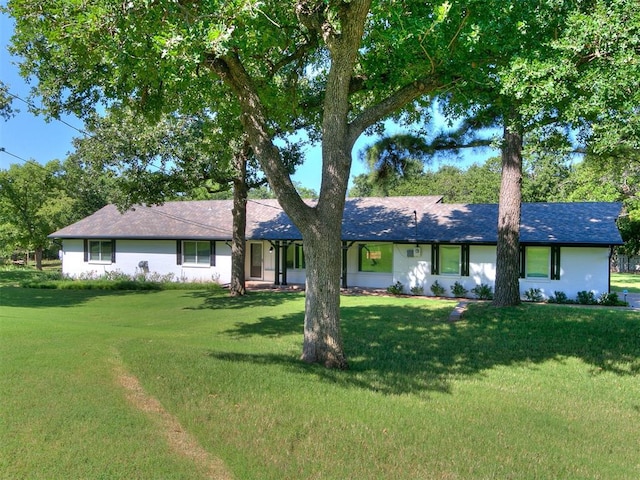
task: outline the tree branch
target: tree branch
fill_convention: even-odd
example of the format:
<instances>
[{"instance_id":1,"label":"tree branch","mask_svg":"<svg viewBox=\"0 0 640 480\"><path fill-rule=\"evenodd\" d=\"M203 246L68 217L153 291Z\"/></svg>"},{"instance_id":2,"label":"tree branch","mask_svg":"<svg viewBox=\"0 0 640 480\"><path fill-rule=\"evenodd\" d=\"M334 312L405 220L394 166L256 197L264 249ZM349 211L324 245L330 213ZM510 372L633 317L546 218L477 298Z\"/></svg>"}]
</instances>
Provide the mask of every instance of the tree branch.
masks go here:
<instances>
[{"instance_id":1,"label":"tree branch","mask_svg":"<svg viewBox=\"0 0 640 480\"><path fill-rule=\"evenodd\" d=\"M269 130L263 105L255 88L239 57L233 53L222 57L211 56L206 63L230 88L234 93L240 105L242 113L241 120L245 132L248 136L253 151L267 177L272 188L282 206L289 205L287 212L295 223L299 223L301 219L300 215L308 215L309 207L303 202L291 180L290 175L282 160L280 152L273 142L273 137Z\"/></svg>"},{"instance_id":2,"label":"tree branch","mask_svg":"<svg viewBox=\"0 0 640 480\"><path fill-rule=\"evenodd\" d=\"M396 91L386 98L363 111L354 119L349 123L349 137L352 145L365 129L421 96L431 93L435 93L439 89L444 87L436 76L428 79L417 80Z\"/></svg>"}]
</instances>

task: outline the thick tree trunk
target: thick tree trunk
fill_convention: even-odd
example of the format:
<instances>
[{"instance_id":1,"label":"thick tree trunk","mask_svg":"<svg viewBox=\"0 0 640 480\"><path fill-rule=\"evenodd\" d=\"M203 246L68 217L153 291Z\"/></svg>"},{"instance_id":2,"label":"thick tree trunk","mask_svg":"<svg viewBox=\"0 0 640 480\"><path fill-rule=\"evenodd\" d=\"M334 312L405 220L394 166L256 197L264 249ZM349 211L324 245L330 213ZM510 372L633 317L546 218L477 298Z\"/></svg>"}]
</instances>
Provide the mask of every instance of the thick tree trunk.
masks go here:
<instances>
[{"instance_id":1,"label":"thick tree trunk","mask_svg":"<svg viewBox=\"0 0 640 480\"><path fill-rule=\"evenodd\" d=\"M230 296L241 296L246 294L245 269L246 245L246 212L247 196L248 190L246 180L248 154L249 146L245 143L241 151L237 153L233 161L234 163L235 176L233 182L233 206L232 213L233 219L232 244L231 248L232 252L232 257L230 291Z\"/></svg>"},{"instance_id":2,"label":"thick tree trunk","mask_svg":"<svg viewBox=\"0 0 640 480\"><path fill-rule=\"evenodd\" d=\"M514 128L509 126L509 122L505 121L502 155L502 171L499 204L497 250L495 291L493 303L496 306L511 306L520 304L519 270L519 235L521 215L522 154L522 135Z\"/></svg>"},{"instance_id":3,"label":"thick tree trunk","mask_svg":"<svg viewBox=\"0 0 640 480\"><path fill-rule=\"evenodd\" d=\"M331 56L330 69L327 76L322 115L322 182L317 206L312 207L304 203L297 192L273 138L267 113L252 79L245 69L240 57L232 51L223 56L212 55L208 61L209 67L219 75L236 95L242 111L241 120L254 154L258 159L281 206L302 233L307 269L304 338L302 359L307 362L320 363L332 368L347 368L340 330L340 314L341 227L347 186L351 164L351 151L356 140L365 129L434 87L421 81L412 83L394 93L384 100L362 112L350 121L351 104L349 98L350 86L364 32L364 28L372 0L352 0L335 9L339 18L335 21L328 18L330 7L324 10L321 2L297 2L296 12L301 22L323 40Z\"/></svg>"},{"instance_id":4,"label":"thick tree trunk","mask_svg":"<svg viewBox=\"0 0 640 480\"><path fill-rule=\"evenodd\" d=\"M304 246L306 269L306 291L303 350L301 360L310 363L320 363L330 368L346 369L348 365L344 353L340 322L340 267L341 247L339 229L336 233L336 221L329 225L323 224L321 229L314 234L309 232L304 237Z\"/></svg>"}]
</instances>

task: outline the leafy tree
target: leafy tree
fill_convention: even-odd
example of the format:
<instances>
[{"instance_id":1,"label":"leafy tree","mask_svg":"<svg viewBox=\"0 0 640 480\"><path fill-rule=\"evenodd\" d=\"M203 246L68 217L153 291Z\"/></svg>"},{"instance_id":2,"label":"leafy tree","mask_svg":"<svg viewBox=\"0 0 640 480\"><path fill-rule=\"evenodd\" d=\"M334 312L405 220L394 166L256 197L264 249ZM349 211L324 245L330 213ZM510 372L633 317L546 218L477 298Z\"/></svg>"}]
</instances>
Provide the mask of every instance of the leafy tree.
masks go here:
<instances>
[{"instance_id":1,"label":"leafy tree","mask_svg":"<svg viewBox=\"0 0 640 480\"><path fill-rule=\"evenodd\" d=\"M208 110L214 113L231 103L237 108L247 139L282 207L301 231L304 243L307 273L303 360L335 367L347 367L339 321L341 222L354 142L363 132L389 117L409 121L424 121L431 96L487 79L487 70L514 51L500 46L542 13L539 1L395 1L374 3L370 0L218 1L205 3L162 0L150 3L93 0L81 3L10 0L7 9L17 21L12 50L23 57L23 72L38 77L38 93L53 116L66 109L83 115L101 102L128 101L147 113L179 111L184 114ZM322 142L322 181L317 204L311 207L302 201L292 182L278 140L304 127L312 139ZM537 41L536 32L521 32L517 40Z\"/></svg>"},{"instance_id":2,"label":"leafy tree","mask_svg":"<svg viewBox=\"0 0 640 480\"><path fill-rule=\"evenodd\" d=\"M12 103L13 98L10 94L7 86L4 82L0 81L0 117L2 117L6 120L10 118L14 115L15 111L13 108Z\"/></svg>"},{"instance_id":3,"label":"leafy tree","mask_svg":"<svg viewBox=\"0 0 640 480\"><path fill-rule=\"evenodd\" d=\"M74 201L65 193L60 177L62 170L59 161L52 161L43 166L32 160L22 165L13 164L6 170L0 171L0 216L3 220L0 232L3 236L3 243L29 251L35 251L36 267L42 269L42 253L52 242L46 237L52 232L69 223L71 211L73 213Z\"/></svg>"},{"instance_id":4,"label":"leafy tree","mask_svg":"<svg viewBox=\"0 0 640 480\"><path fill-rule=\"evenodd\" d=\"M242 138L241 129L236 130L238 138L230 141L223 137L215 117L207 114L189 116L179 115L164 115L147 122L129 109L113 106L103 117L93 116L88 123L89 136L75 140L76 151L73 157L77 162L85 164L93 172L106 172L111 175L115 186L113 202L123 210L137 203L158 204L171 199L190 199L194 194L200 198L209 197L212 192L233 190L232 271L230 289L231 295L243 295L245 291L245 237L247 193L256 175L247 171L247 166L250 160L250 147ZM255 181L258 186L263 181Z\"/></svg>"},{"instance_id":5,"label":"leafy tree","mask_svg":"<svg viewBox=\"0 0 640 480\"><path fill-rule=\"evenodd\" d=\"M640 152L621 148L617 152L607 155L588 154L583 162L577 165L569 180L569 191L568 200L573 201L623 201L624 211L619 220L619 226L625 245L618 249L619 253L629 256L639 255L640 251Z\"/></svg>"}]
</instances>

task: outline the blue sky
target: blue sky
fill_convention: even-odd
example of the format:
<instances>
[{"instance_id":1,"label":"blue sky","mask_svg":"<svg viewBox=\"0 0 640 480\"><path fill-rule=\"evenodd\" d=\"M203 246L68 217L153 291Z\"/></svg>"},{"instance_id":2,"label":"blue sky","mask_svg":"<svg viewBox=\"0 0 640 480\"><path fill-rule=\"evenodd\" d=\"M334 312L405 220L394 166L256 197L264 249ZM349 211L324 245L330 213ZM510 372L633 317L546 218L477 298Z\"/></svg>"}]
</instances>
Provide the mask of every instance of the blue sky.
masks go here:
<instances>
[{"instance_id":1,"label":"blue sky","mask_svg":"<svg viewBox=\"0 0 640 480\"><path fill-rule=\"evenodd\" d=\"M7 121L0 119L0 147L6 150L0 153L0 169L6 169L13 163L21 164L26 160L34 160L42 164L55 159L64 160L73 149L72 138L83 135L77 131L83 129L83 123L78 117L66 116L61 119L68 124L55 120L48 121L43 117L32 114L25 103L15 99L12 106L20 112ZM9 88L10 92L26 100L31 88L19 74L19 69L15 64L17 59L9 54L7 50L13 30L13 20L5 14L0 14L0 78ZM320 148L311 148L306 151L306 161L298 170L293 179L307 187L319 191L321 174ZM352 170L352 176L363 172L364 166L355 158ZM363 137L354 150L354 155L357 155L357 151L372 140Z\"/></svg>"},{"instance_id":2,"label":"blue sky","mask_svg":"<svg viewBox=\"0 0 640 480\"><path fill-rule=\"evenodd\" d=\"M48 121L43 117L32 114L25 103L14 99L13 107L21 111L7 121L0 119L0 147L6 150L0 152L0 169L7 169L11 163L22 163L26 160L34 160L42 164L55 159L64 160L73 149L72 139L81 135L78 130L82 130L84 124L79 118L68 116L62 118L63 122L55 120ZM10 92L26 100L31 88L19 74L15 58L11 57L7 50L13 29L13 20L4 13L0 13L0 79L9 86ZM300 182L304 186L319 191L321 176L321 164L320 147L306 149L306 160L293 177L294 181ZM367 145L374 142L375 138L362 136L354 146L351 178L364 172L364 166L358 159L358 152ZM484 160L488 155L479 156L474 152L464 163Z\"/></svg>"}]
</instances>

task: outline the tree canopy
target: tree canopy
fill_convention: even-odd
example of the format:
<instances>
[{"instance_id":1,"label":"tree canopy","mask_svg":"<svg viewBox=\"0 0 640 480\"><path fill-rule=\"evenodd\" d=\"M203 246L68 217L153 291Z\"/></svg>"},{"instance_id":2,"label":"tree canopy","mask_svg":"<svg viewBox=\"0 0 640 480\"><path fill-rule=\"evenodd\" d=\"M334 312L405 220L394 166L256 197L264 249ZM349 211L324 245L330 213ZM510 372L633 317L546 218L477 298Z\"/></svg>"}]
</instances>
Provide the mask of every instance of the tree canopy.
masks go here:
<instances>
[{"instance_id":1,"label":"tree canopy","mask_svg":"<svg viewBox=\"0 0 640 480\"><path fill-rule=\"evenodd\" d=\"M383 119L419 122L428 117L431 98L451 92L472 92L477 105L488 105L477 85L494 85L500 68L515 62L514 56L537 51L560 26L573 2L508 1L486 0L449 1L293 0L243 0L124 2L109 0L68 1L10 0L6 8L17 21L12 50L23 58L22 74L37 78L37 92L52 116L68 110L84 115L119 101L148 118L175 112L189 116L207 109L213 116L238 117L245 135L280 204L302 233L307 263L307 280L303 360L338 367L346 366L339 325L340 229L354 142L365 130L379 128ZM302 128L322 145L322 179L318 202L311 207L301 199L292 182L279 141Z\"/></svg>"}]
</instances>

